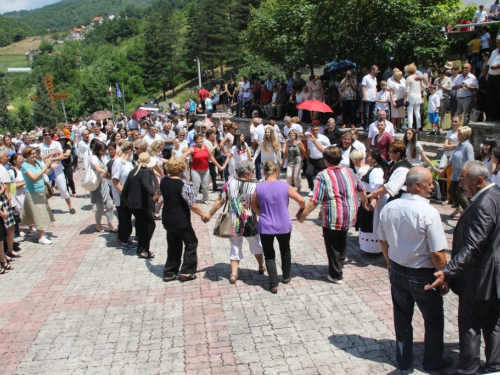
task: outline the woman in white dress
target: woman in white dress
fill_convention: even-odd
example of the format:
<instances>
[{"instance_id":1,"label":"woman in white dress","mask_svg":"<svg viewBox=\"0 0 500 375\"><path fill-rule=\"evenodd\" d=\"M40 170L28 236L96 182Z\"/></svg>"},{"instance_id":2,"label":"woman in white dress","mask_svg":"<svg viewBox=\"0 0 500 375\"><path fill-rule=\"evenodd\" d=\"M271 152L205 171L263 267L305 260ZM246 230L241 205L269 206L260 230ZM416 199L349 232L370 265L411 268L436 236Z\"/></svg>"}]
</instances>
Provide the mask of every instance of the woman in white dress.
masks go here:
<instances>
[{"instance_id":1,"label":"woman in white dress","mask_svg":"<svg viewBox=\"0 0 500 375\"><path fill-rule=\"evenodd\" d=\"M250 159L250 150L247 144L244 139L244 133L235 133L234 138L233 145L230 150L229 154L231 159L229 163L229 173L231 178L237 178L236 169L237 165L242 161Z\"/></svg>"},{"instance_id":2,"label":"woman in white dress","mask_svg":"<svg viewBox=\"0 0 500 375\"><path fill-rule=\"evenodd\" d=\"M390 81L388 89L390 93L391 97L391 120L393 123L396 130L400 130L401 128L402 120L405 116L405 108L404 104L406 88L406 81L403 77L403 72L399 71L395 71L393 75L393 79Z\"/></svg>"},{"instance_id":3,"label":"woman in white dress","mask_svg":"<svg viewBox=\"0 0 500 375\"><path fill-rule=\"evenodd\" d=\"M406 82L405 103L408 103L408 108L407 112L408 120L408 128L413 128L413 115L415 115L416 121L416 129L418 133L421 127L420 105L422 101L422 94L423 86L422 81L416 73L417 68L414 63L405 66L405 71L408 75Z\"/></svg>"},{"instance_id":4,"label":"woman in white dress","mask_svg":"<svg viewBox=\"0 0 500 375\"><path fill-rule=\"evenodd\" d=\"M365 252L374 254L381 252L378 235L378 229L380 216L380 212L387 202L388 198L388 194L384 194L378 199L373 207L373 211L367 211L360 205L358 212L358 216L356 226L359 230L359 239L360 249ZM386 163L380 151L376 148L367 149L365 160L370 167L367 173L361 179L368 194L380 188L384 183L384 176Z\"/></svg>"}]
</instances>

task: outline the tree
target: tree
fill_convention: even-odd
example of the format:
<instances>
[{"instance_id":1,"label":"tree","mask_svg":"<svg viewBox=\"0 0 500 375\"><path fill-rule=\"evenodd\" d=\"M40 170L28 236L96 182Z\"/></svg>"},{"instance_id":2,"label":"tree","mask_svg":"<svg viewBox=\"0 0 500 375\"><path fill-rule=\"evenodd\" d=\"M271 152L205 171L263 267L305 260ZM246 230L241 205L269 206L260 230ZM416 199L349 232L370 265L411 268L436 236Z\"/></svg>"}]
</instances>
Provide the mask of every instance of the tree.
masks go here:
<instances>
[{"instance_id":1,"label":"tree","mask_svg":"<svg viewBox=\"0 0 500 375\"><path fill-rule=\"evenodd\" d=\"M12 130L14 126L14 121L8 109L7 110L8 103L9 105L7 94L5 89L5 85L2 83L0 83L0 129L5 129Z\"/></svg>"},{"instance_id":2,"label":"tree","mask_svg":"<svg viewBox=\"0 0 500 375\"><path fill-rule=\"evenodd\" d=\"M152 5L151 9L146 18L146 25L143 36L144 46L144 59L142 63L144 80L146 87L149 92L154 92L156 88L161 88L165 101L167 88L173 86L173 79L172 75L167 69L173 65L176 60L175 51L175 47L178 42L178 31L173 20L172 3L168 0L156 0Z\"/></svg>"},{"instance_id":3,"label":"tree","mask_svg":"<svg viewBox=\"0 0 500 375\"><path fill-rule=\"evenodd\" d=\"M33 129L33 118L30 112L25 105L21 105L19 108L17 116L18 117L18 121L19 127L21 131L29 131Z\"/></svg>"},{"instance_id":4,"label":"tree","mask_svg":"<svg viewBox=\"0 0 500 375\"><path fill-rule=\"evenodd\" d=\"M48 89L43 75L38 73L37 79L35 96L36 96L33 107L33 117L35 125L43 126L43 127L47 126L53 128L57 124L58 120L58 116L51 97L48 96Z\"/></svg>"},{"instance_id":5,"label":"tree","mask_svg":"<svg viewBox=\"0 0 500 375\"><path fill-rule=\"evenodd\" d=\"M38 49L42 54L45 53L52 53L53 51L53 46L51 43L44 39L42 39L38 48Z\"/></svg>"},{"instance_id":6,"label":"tree","mask_svg":"<svg viewBox=\"0 0 500 375\"><path fill-rule=\"evenodd\" d=\"M386 63L393 60L406 62L426 58L435 58L443 56L447 43L440 31L441 26L446 25L458 8L459 0L340 0L333 2L329 0L267 0L257 9L251 10L251 20L248 28L244 35L244 43L251 52L287 69L295 69L308 66L311 70L335 59L349 59L363 65L378 63Z\"/></svg>"}]
</instances>

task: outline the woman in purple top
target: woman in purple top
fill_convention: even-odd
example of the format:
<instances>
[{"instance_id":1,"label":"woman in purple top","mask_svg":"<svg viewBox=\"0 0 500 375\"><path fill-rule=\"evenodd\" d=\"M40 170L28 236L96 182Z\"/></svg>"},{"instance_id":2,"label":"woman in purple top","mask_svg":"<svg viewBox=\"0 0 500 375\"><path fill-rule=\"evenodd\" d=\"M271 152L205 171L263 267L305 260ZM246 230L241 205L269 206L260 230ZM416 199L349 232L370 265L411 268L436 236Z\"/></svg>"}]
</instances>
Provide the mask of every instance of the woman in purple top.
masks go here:
<instances>
[{"instance_id":1,"label":"woman in purple top","mask_svg":"<svg viewBox=\"0 0 500 375\"><path fill-rule=\"evenodd\" d=\"M277 293L279 282L275 259L274 238L276 237L278 241L280 249L282 263L283 283L286 284L290 282L291 278L291 262L290 241L292 226L291 219L288 212L289 197L299 203L300 209L297 215L301 214L305 206L305 202L304 198L285 182L279 180L279 169L277 164L272 161L264 162L262 169L265 178L265 182L258 184L253 196L251 206L253 211L259 215L258 229L260 236L270 281L271 293Z\"/></svg>"}]
</instances>

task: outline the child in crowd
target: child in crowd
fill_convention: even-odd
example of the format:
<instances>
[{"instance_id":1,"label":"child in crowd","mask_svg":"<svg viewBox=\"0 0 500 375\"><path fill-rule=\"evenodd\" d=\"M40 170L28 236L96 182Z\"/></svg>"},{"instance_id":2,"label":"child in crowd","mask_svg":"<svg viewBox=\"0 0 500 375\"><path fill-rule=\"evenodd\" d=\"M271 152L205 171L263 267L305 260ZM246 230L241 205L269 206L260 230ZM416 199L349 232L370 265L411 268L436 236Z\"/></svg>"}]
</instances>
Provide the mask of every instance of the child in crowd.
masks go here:
<instances>
[{"instance_id":1,"label":"child in crowd","mask_svg":"<svg viewBox=\"0 0 500 375\"><path fill-rule=\"evenodd\" d=\"M387 114L387 120L390 121L389 102L390 104L390 94L388 90L387 89L387 82L385 81L381 81L380 85L382 90L378 92L376 98L376 108L377 112L381 110L385 110Z\"/></svg>"},{"instance_id":2,"label":"child in crowd","mask_svg":"<svg viewBox=\"0 0 500 375\"><path fill-rule=\"evenodd\" d=\"M211 96L206 96L205 99L205 110L206 114L211 113L212 113L213 109L212 100L210 97Z\"/></svg>"},{"instance_id":3,"label":"child in crowd","mask_svg":"<svg viewBox=\"0 0 500 375\"><path fill-rule=\"evenodd\" d=\"M432 131L428 135L441 135L441 130L439 127L439 118L440 96L436 92L436 86L432 84L428 88L430 95L428 101L428 120L432 127Z\"/></svg>"}]
</instances>

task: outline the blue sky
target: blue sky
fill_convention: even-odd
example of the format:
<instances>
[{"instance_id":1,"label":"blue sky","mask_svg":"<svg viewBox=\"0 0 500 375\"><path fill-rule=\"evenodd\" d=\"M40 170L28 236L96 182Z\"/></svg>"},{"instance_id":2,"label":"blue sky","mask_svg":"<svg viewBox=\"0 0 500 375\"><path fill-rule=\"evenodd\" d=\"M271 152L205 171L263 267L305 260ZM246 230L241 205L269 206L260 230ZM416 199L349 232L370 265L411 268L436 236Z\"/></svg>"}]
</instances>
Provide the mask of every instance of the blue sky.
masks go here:
<instances>
[{"instance_id":1,"label":"blue sky","mask_svg":"<svg viewBox=\"0 0 500 375\"><path fill-rule=\"evenodd\" d=\"M43 6L57 2L58 0L2 0L0 3L0 14L11 11L18 10L26 10L43 7Z\"/></svg>"}]
</instances>

